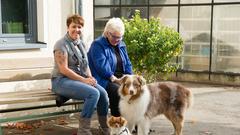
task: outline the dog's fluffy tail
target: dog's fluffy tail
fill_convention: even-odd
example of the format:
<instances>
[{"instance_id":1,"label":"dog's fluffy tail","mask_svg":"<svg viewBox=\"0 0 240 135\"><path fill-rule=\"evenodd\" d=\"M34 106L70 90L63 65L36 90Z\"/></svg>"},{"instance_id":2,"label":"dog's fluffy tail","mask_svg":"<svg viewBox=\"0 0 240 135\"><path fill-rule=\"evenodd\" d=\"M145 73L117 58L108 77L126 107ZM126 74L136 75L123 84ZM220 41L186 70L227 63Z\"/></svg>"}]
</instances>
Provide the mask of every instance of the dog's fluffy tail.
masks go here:
<instances>
[{"instance_id":1,"label":"dog's fluffy tail","mask_svg":"<svg viewBox=\"0 0 240 135\"><path fill-rule=\"evenodd\" d=\"M190 92L192 91L188 89L187 96L187 108L189 108L193 106L194 101L194 97L192 92Z\"/></svg>"}]
</instances>

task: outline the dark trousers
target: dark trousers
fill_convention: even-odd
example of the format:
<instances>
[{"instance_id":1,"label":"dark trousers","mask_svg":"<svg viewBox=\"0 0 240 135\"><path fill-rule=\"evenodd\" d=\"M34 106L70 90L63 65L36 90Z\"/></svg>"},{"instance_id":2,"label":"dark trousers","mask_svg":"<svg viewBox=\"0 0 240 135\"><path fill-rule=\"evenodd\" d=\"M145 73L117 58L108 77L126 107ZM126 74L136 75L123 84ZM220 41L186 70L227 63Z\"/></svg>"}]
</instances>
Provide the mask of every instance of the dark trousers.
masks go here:
<instances>
[{"instance_id":1,"label":"dark trousers","mask_svg":"<svg viewBox=\"0 0 240 135\"><path fill-rule=\"evenodd\" d=\"M120 86L119 84L111 82L109 82L106 88L106 90L108 94L110 104L110 108L111 114L112 116L119 117L120 115L119 107L119 103L120 97L118 93L118 89Z\"/></svg>"}]
</instances>

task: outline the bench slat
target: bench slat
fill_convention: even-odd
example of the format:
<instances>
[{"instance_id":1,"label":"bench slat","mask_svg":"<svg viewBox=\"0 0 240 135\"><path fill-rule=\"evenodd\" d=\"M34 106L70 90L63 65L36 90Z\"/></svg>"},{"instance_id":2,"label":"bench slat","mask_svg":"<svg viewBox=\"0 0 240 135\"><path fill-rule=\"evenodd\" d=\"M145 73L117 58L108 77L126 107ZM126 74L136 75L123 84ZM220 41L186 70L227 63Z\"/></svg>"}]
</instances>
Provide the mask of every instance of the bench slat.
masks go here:
<instances>
[{"instance_id":1,"label":"bench slat","mask_svg":"<svg viewBox=\"0 0 240 135\"><path fill-rule=\"evenodd\" d=\"M25 95L29 95L42 94L43 93L47 94L54 93L52 91L48 90L35 90L33 91L22 91L10 92L0 93L0 98L5 97L11 97Z\"/></svg>"},{"instance_id":2,"label":"bench slat","mask_svg":"<svg viewBox=\"0 0 240 135\"><path fill-rule=\"evenodd\" d=\"M55 97L57 96L53 95L46 95L48 96L34 97L27 97L23 98L25 97L19 98L20 97L14 98L0 98L0 105L9 104L24 103L29 103L42 101L55 100Z\"/></svg>"},{"instance_id":3,"label":"bench slat","mask_svg":"<svg viewBox=\"0 0 240 135\"><path fill-rule=\"evenodd\" d=\"M36 94L32 94L18 95L7 95L3 97L0 97L1 99L8 98L24 98L37 97L49 96L50 95L51 96L56 94L52 93L38 93Z\"/></svg>"},{"instance_id":4,"label":"bench slat","mask_svg":"<svg viewBox=\"0 0 240 135\"><path fill-rule=\"evenodd\" d=\"M57 106L54 101L56 98L56 94L54 93L49 89L39 89L37 90L20 91L10 92L6 92L0 91L0 113L6 114L12 112L17 112L22 113L19 111L31 111L35 109L39 109L57 107ZM16 116L13 117L11 116L7 118L1 117L0 120L0 135L2 135L2 129L1 124L4 123L12 121L20 121L32 119L36 119L58 115L81 111L84 102L83 100L79 101L71 100L68 102L63 104L62 106L73 106L69 109L64 111L57 110L57 108L54 112L50 111L45 112L34 115L30 115ZM8 106L6 107L6 109L4 105ZM48 101L53 101L51 102Z\"/></svg>"}]
</instances>

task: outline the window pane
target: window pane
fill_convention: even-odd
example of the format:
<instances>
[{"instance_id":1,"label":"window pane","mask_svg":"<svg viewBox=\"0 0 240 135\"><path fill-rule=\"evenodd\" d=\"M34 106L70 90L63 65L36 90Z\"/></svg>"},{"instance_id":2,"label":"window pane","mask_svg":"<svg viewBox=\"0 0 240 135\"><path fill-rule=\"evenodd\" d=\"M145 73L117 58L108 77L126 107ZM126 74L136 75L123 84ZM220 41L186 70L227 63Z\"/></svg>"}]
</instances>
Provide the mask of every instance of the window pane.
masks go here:
<instances>
[{"instance_id":1,"label":"window pane","mask_svg":"<svg viewBox=\"0 0 240 135\"><path fill-rule=\"evenodd\" d=\"M133 14L134 16L135 10L139 10L140 12L141 17L144 18L148 18L147 12L147 8L145 7L127 7L125 8L126 7L122 8L122 12L121 12L123 17L128 18L132 18Z\"/></svg>"},{"instance_id":2,"label":"window pane","mask_svg":"<svg viewBox=\"0 0 240 135\"><path fill-rule=\"evenodd\" d=\"M154 8L150 8L150 17L155 17L160 18L161 22L166 25L172 27L176 30L177 30L177 19L178 13L177 13L178 11L177 7L152 7Z\"/></svg>"},{"instance_id":3,"label":"window pane","mask_svg":"<svg viewBox=\"0 0 240 135\"><path fill-rule=\"evenodd\" d=\"M178 0L149 0L149 2L151 5L156 4L178 4Z\"/></svg>"},{"instance_id":4,"label":"window pane","mask_svg":"<svg viewBox=\"0 0 240 135\"><path fill-rule=\"evenodd\" d=\"M240 2L240 0L214 0L214 2Z\"/></svg>"},{"instance_id":5,"label":"window pane","mask_svg":"<svg viewBox=\"0 0 240 135\"><path fill-rule=\"evenodd\" d=\"M211 0L181 0L181 4L190 3L211 3L213 1Z\"/></svg>"},{"instance_id":6,"label":"window pane","mask_svg":"<svg viewBox=\"0 0 240 135\"><path fill-rule=\"evenodd\" d=\"M95 18L94 25L95 29L93 30L95 30L94 35L95 33L95 37L100 36L102 33L105 25L108 20L113 17L120 17L120 9L117 7L113 7L109 8L95 8Z\"/></svg>"},{"instance_id":7,"label":"window pane","mask_svg":"<svg viewBox=\"0 0 240 135\"><path fill-rule=\"evenodd\" d=\"M4 34L21 33L28 33L28 4L27 0L1 0L1 4L2 26L2 33Z\"/></svg>"},{"instance_id":8,"label":"window pane","mask_svg":"<svg viewBox=\"0 0 240 135\"><path fill-rule=\"evenodd\" d=\"M224 5L226 6L220 5L222 6L215 6L214 10L213 31L213 47L214 47L212 64L213 70L214 71L234 72L239 73L240 71L240 43L240 22L240 15L238 11L240 11L240 6L238 5Z\"/></svg>"},{"instance_id":9,"label":"window pane","mask_svg":"<svg viewBox=\"0 0 240 135\"><path fill-rule=\"evenodd\" d=\"M119 5L119 0L95 0L95 5Z\"/></svg>"},{"instance_id":10,"label":"window pane","mask_svg":"<svg viewBox=\"0 0 240 135\"><path fill-rule=\"evenodd\" d=\"M148 0L123 0L120 2L124 5L137 5L141 4L142 6L142 4L147 5L148 4Z\"/></svg>"},{"instance_id":11,"label":"window pane","mask_svg":"<svg viewBox=\"0 0 240 135\"><path fill-rule=\"evenodd\" d=\"M189 70L202 71L207 70L209 69L209 65L210 39L210 20L211 10L210 6L201 6L197 7L195 6L193 7L181 7L180 22L180 33L184 40L184 51L182 56L181 57L181 61L182 69Z\"/></svg>"}]
</instances>

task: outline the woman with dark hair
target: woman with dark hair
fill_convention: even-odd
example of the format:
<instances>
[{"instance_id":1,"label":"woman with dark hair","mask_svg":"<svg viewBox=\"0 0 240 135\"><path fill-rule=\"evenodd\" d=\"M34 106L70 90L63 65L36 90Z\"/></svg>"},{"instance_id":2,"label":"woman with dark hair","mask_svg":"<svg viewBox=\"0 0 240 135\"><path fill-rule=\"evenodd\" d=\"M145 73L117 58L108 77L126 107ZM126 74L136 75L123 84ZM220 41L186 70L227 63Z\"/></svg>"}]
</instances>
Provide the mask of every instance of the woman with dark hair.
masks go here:
<instances>
[{"instance_id":1,"label":"woman with dark hair","mask_svg":"<svg viewBox=\"0 0 240 135\"><path fill-rule=\"evenodd\" d=\"M94 112L95 108L97 108L97 113L100 126L104 135L109 135L108 127L106 123L108 111L108 97L107 93L104 88L100 86L92 75L89 68L88 60L84 44L83 43L80 38L82 33L82 30L84 25L84 21L82 17L78 15L72 15L67 18L67 32L65 36L56 42L54 49L54 59L55 65L52 74L52 90L57 94L70 99L84 100L84 105L79 117L79 124L78 135L92 135L90 128L90 124L92 116Z\"/></svg>"}]
</instances>

